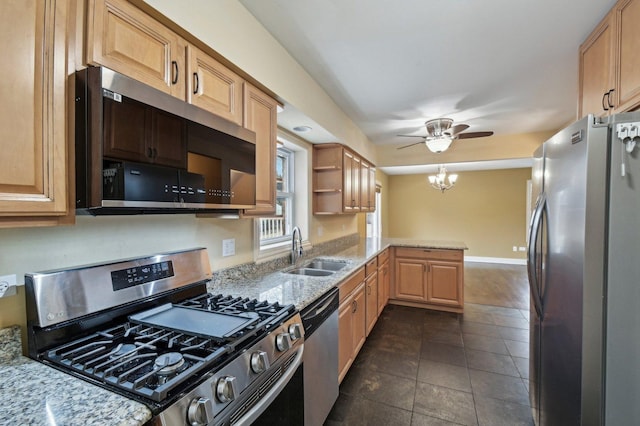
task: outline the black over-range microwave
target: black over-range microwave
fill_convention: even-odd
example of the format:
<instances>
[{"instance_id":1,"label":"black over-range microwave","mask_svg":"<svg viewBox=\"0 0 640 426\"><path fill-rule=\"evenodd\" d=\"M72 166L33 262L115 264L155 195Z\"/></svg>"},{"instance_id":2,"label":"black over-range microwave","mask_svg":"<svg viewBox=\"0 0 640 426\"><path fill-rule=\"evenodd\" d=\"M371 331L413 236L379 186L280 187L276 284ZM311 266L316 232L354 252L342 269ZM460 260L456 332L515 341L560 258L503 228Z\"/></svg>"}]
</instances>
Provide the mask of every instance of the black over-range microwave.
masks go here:
<instances>
[{"instance_id":1,"label":"black over-range microwave","mask_svg":"<svg viewBox=\"0 0 640 426\"><path fill-rule=\"evenodd\" d=\"M89 67L76 73L76 207L78 211L99 214L169 213L207 211L227 212L255 207L255 133L142 83L103 67Z\"/></svg>"}]
</instances>

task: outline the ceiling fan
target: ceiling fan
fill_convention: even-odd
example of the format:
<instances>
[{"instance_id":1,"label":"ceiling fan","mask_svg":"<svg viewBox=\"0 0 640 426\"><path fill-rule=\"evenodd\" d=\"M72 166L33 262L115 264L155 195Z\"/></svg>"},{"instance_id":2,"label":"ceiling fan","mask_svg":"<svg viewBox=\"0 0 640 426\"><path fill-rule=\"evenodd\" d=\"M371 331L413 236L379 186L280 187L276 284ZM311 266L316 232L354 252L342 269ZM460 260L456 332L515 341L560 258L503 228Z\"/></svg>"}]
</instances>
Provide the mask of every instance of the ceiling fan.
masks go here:
<instances>
[{"instance_id":1,"label":"ceiling fan","mask_svg":"<svg viewBox=\"0 0 640 426\"><path fill-rule=\"evenodd\" d=\"M495 132L491 131L461 133L470 126L466 124L461 124L453 125L453 120L448 118L438 118L424 122L428 133L426 136L406 135L397 135L403 137L415 137L422 138L423 141L396 148L402 149L423 143L424 142L429 150L435 153L439 153L448 149L454 139L465 139L491 136Z\"/></svg>"}]
</instances>

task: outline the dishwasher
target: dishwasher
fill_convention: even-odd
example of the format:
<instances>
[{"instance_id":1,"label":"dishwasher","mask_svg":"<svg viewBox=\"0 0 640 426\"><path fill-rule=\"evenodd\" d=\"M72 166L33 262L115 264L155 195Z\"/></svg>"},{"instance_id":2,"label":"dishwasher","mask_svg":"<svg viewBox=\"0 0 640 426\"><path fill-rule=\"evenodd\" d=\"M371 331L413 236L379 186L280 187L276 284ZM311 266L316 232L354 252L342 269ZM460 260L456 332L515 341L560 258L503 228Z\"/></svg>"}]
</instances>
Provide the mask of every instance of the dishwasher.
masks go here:
<instances>
[{"instance_id":1,"label":"dishwasher","mask_svg":"<svg viewBox=\"0 0 640 426\"><path fill-rule=\"evenodd\" d=\"M332 408L339 395L338 370L338 317L339 295L337 288L333 288L301 311L302 322L305 332L305 337L303 361L304 417L304 424L308 426L322 425Z\"/></svg>"}]
</instances>

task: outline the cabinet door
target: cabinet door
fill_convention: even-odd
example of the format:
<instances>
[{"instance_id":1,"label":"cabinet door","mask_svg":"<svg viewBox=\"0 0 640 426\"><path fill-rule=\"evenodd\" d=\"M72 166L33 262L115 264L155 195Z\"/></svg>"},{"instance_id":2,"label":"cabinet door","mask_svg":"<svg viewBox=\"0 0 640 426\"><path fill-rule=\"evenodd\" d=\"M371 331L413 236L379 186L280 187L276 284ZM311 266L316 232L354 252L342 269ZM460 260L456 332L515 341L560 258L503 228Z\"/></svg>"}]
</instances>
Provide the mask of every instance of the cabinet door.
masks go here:
<instances>
[{"instance_id":1,"label":"cabinet door","mask_svg":"<svg viewBox=\"0 0 640 426\"><path fill-rule=\"evenodd\" d=\"M428 293L427 301L431 303L450 306L462 307L462 289L462 265L458 262L434 261L428 261Z\"/></svg>"},{"instance_id":2,"label":"cabinet door","mask_svg":"<svg viewBox=\"0 0 640 426\"><path fill-rule=\"evenodd\" d=\"M355 195L353 194L354 182L354 170L355 164L354 155L350 152L344 149L343 154L343 210L346 212L352 212L355 208Z\"/></svg>"},{"instance_id":3,"label":"cabinet door","mask_svg":"<svg viewBox=\"0 0 640 426\"><path fill-rule=\"evenodd\" d=\"M389 261L385 261L378 269L378 315L380 315L388 302L390 290L390 280Z\"/></svg>"},{"instance_id":4,"label":"cabinet door","mask_svg":"<svg viewBox=\"0 0 640 426\"><path fill-rule=\"evenodd\" d=\"M377 321L379 311L378 306L379 291L378 284L378 273L376 271L366 279L365 293L366 301L366 336L368 336Z\"/></svg>"},{"instance_id":5,"label":"cabinet door","mask_svg":"<svg viewBox=\"0 0 640 426\"><path fill-rule=\"evenodd\" d=\"M609 14L596 28L585 42L580 46L579 95L578 116L582 117L592 113L598 116L605 114L603 104L608 107L607 102L613 105L615 93L608 95L606 100L602 98L613 88L614 83L613 78L614 61L613 54L614 32L613 28L615 15Z\"/></svg>"},{"instance_id":6,"label":"cabinet door","mask_svg":"<svg viewBox=\"0 0 640 426\"><path fill-rule=\"evenodd\" d=\"M354 291L354 298L353 296L354 305L352 330L353 346L353 359L354 359L364 344L366 337L366 302L365 283L363 282Z\"/></svg>"},{"instance_id":7,"label":"cabinet door","mask_svg":"<svg viewBox=\"0 0 640 426\"><path fill-rule=\"evenodd\" d=\"M360 185L362 175L361 172L362 162L360 158L354 155L353 158L352 181L352 186L351 191L353 199L353 207L352 211L357 212L361 211L361 183Z\"/></svg>"},{"instance_id":8,"label":"cabinet door","mask_svg":"<svg viewBox=\"0 0 640 426\"><path fill-rule=\"evenodd\" d=\"M125 0L90 0L87 23L87 64L102 65L184 100L186 75L185 70L185 42L176 34Z\"/></svg>"},{"instance_id":9,"label":"cabinet door","mask_svg":"<svg viewBox=\"0 0 640 426\"><path fill-rule=\"evenodd\" d=\"M256 133L256 209L250 210L245 210L245 215L263 216L275 214L276 192L276 178L275 163L277 144L277 102L250 84L244 83L244 118L243 123L244 127Z\"/></svg>"},{"instance_id":10,"label":"cabinet door","mask_svg":"<svg viewBox=\"0 0 640 426\"><path fill-rule=\"evenodd\" d=\"M188 72L187 89L187 99L190 103L237 124L242 125L243 116L242 112L243 80L236 74L210 56L190 44L187 49Z\"/></svg>"},{"instance_id":11,"label":"cabinet door","mask_svg":"<svg viewBox=\"0 0 640 426\"><path fill-rule=\"evenodd\" d=\"M640 26L637 25L640 21L640 0L627 0L618 3L616 7L616 31L618 39L616 59L617 66L616 85L616 108L621 111L630 110L640 103L640 55L637 54L640 49Z\"/></svg>"},{"instance_id":12,"label":"cabinet door","mask_svg":"<svg viewBox=\"0 0 640 426\"><path fill-rule=\"evenodd\" d=\"M353 297L348 297L339 305L339 328L338 367L339 381L342 381L348 370L353 360L353 350L354 346L352 329L353 325L354 302Z\"/></svg>"},{"instance_id":13,"label":"cabinet door","mask_svg":"<svg viewBox=\"0 0 640 426\"><path fill-rule=\"evenodd\" d=\"M376 169L372 166L370 166L368 172L369 172L368 189L369 211L375 211L376 207L376 181L375 177L376 173Z\"/></svg>"},{"instance_id":14,"label":"cabinet door","mask_svg":"<svg viewBox=\"0 0 640 426\"><path fill-rule=\"evenodd\" d=\"M361 161L360 166L360 189L360 210L364 212L370 211L369 186L369 175L370 165L364 161Z\"/></svg>"},{"instance_id":15,"label":"cabinet door","mask_svg":"<svg viewBox=\"0 0 640 426\"><path fill-rule=\"evenodd\" d=\"M423 302L427 302L426 269L426 261L418 259L396 258L395 265L394 298L411 301Z\"/></svg>"},{"instance_id":16,"label":"cabinet door","mask_svg":"<svg viewBox=\"0 0 640 426\"><path fill-rule=\"evenodd\" d=\"M67 125L67 53L69 2L48 0L2 0L0 4L0 50L5 64L3 76L0 80L0 91L3 97L0 109L0 126L2 130L2 154L0 158L0 217L0 226L52 225L68 212L68 193L67 178L68 170Z\"/></svg>"}]
</instances>

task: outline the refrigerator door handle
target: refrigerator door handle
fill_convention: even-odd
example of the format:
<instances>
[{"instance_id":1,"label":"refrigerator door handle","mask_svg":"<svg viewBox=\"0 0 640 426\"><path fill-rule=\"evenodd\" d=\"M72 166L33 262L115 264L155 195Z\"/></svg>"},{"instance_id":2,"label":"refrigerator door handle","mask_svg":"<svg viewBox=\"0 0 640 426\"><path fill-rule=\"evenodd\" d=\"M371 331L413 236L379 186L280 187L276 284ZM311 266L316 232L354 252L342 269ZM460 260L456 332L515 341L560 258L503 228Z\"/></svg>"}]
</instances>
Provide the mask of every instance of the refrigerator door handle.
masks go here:
<instances>
[{"instance_id":1,"label":"refrigerator door handle","mask_svg":"<svg viewBox=\"0 0 640 426\"><path fill-rule=\"evenodd\" d=\"M537 265L538 259L537 244L542 224L542 219L546 206L546 197L543 191L538 198L534 212L531 220L527 261L527 269L533 304L539 318L542 319L543 314L540 290L540 278L537 274Z\"/></svg>"}]
</instances>

